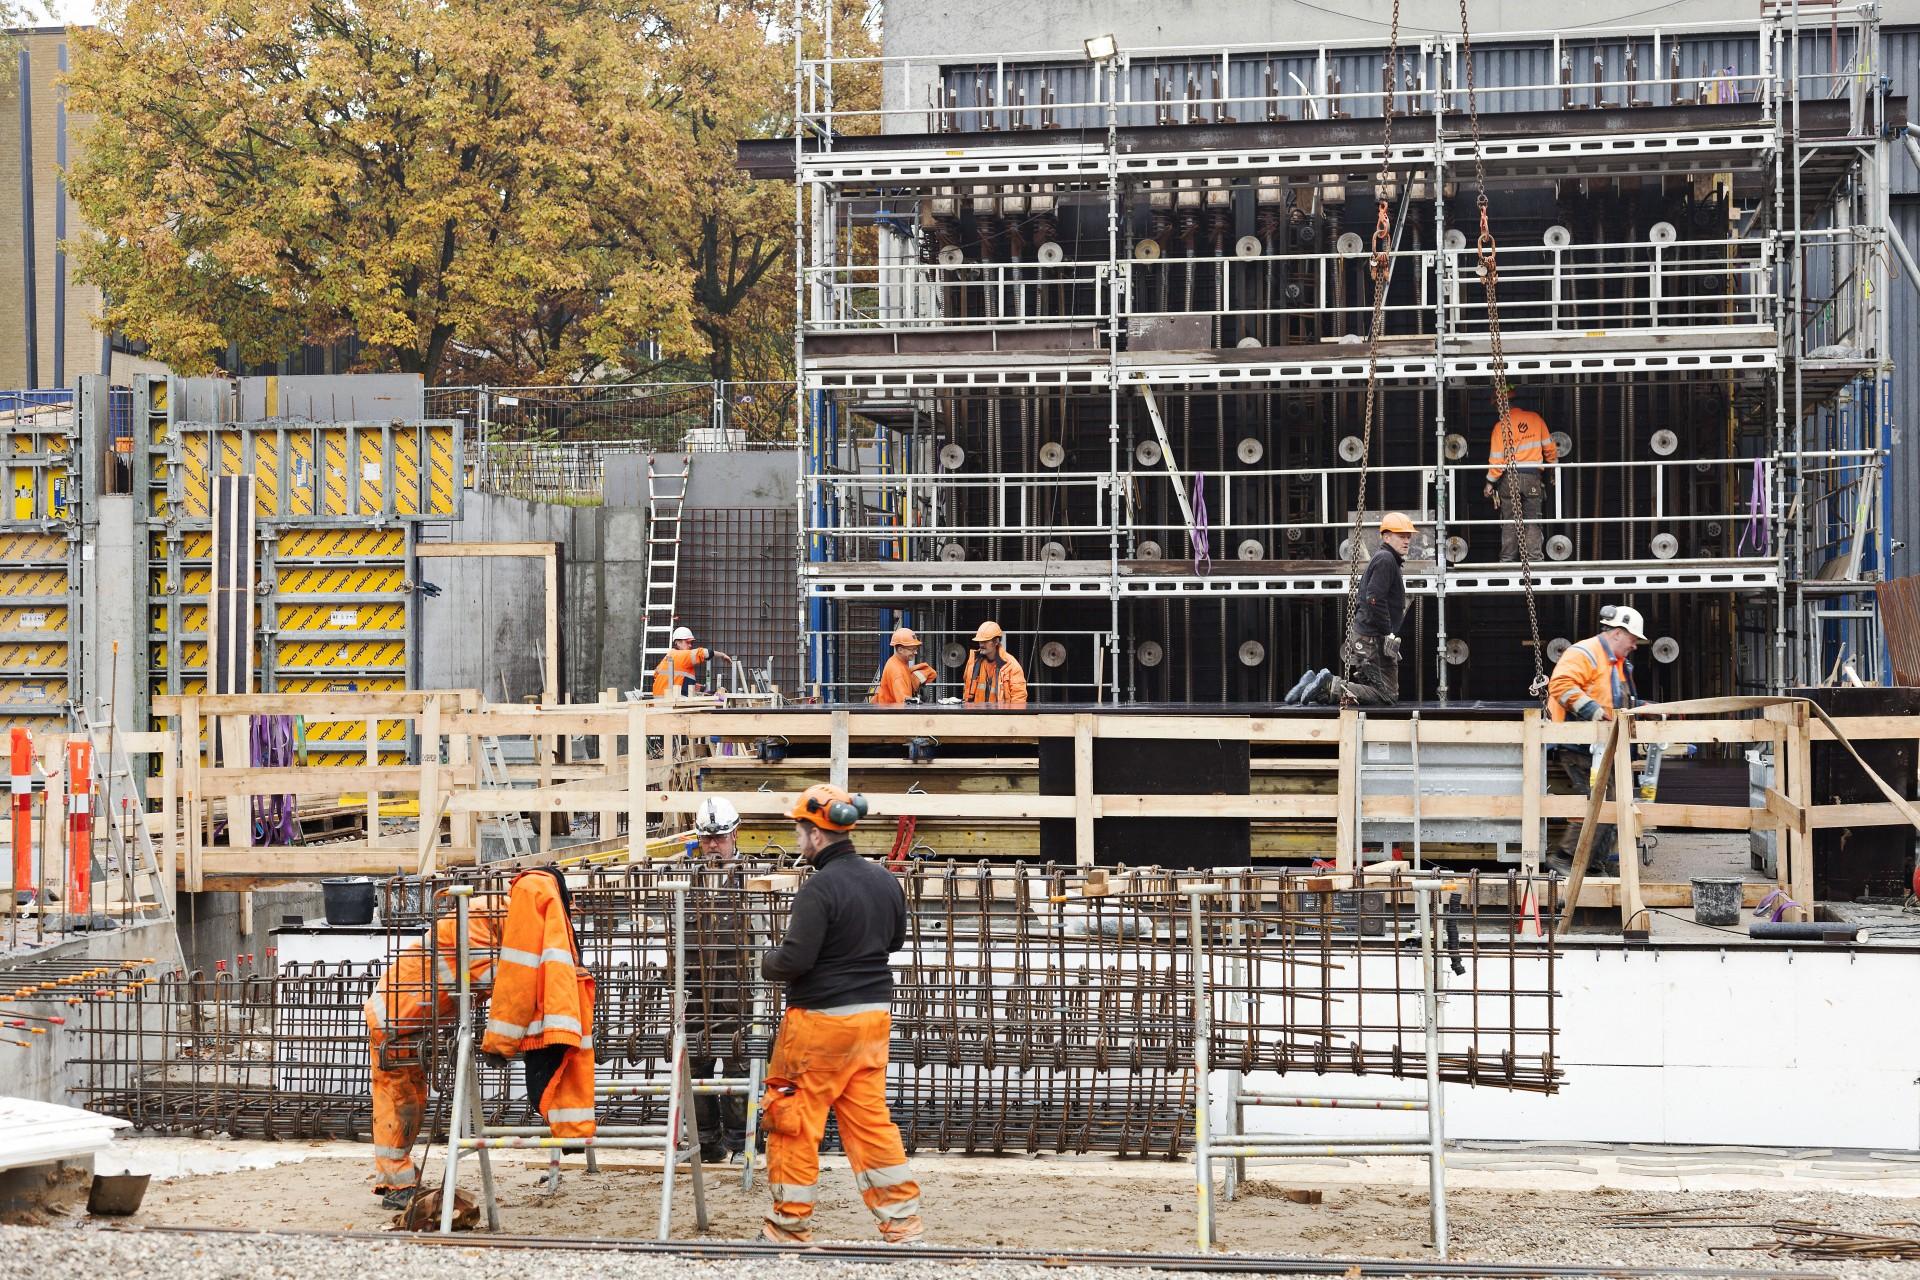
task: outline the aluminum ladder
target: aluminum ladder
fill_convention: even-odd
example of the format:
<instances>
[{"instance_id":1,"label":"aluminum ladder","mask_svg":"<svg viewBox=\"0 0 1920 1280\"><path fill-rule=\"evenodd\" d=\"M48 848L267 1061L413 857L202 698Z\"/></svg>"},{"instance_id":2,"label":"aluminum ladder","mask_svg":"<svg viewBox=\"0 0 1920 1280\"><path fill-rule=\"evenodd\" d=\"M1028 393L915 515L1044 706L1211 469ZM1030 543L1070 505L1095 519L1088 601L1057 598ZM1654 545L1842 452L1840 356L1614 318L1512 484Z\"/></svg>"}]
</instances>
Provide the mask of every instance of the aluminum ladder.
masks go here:
<instances>
[{"instance_id":1,"label":"aluminum ladder","mask_svg":"<svg viewBox=\"0 0 1920 1280\"><path fill-rule=\"evenodd\" d=\"M642 673L649 676L670 648L677 610L677 580L683 515L692 455L684 455L679 471L665 471L656 455L649 454L647 465L648 506L647 523L647 580L642 648Z\"/></svg>"},{"instance_id":2,"label":"aluminum ladder","mask_svg":"<svg viewBox=\"0 0 1920 1280\"><path fill-rule=\"evenodd\" d=\"M523 813L513 812L499 815L492 823L483 823L482 827L493 826L505 849L504 857L524 857L536 852L536 837ZM482 786L491 789L511 789L513 785L500 740L496 735L480 739L479 776Z\"/></svg>"}]
</instances>

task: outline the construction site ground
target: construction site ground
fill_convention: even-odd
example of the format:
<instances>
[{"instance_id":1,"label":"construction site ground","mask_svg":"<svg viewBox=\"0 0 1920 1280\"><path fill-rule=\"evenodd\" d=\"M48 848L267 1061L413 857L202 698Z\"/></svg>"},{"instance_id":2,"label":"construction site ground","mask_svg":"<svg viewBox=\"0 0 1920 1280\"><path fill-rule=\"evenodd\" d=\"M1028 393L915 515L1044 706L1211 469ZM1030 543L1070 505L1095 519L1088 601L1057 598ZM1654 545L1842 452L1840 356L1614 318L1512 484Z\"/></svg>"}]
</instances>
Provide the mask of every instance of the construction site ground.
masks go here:
<instances>
[{"instance_id":1,"label":"construction site ground","mask_svg":"<svg viewBox=\"0 0 1920 1280\"><path fill-rule=\"evenodd\" d=\"M1919 1237L1920 1223L1920 1159L1822 1152L1581 1146L1469 1148L1450 1157L1449 1204L1454 1258L1473 1261L1793 1269L1866 1276L1915 1274L1916 1264L1850 1260L1812 1265L1762 1251L1714 1251L1773 1242L1775 1221L1795 1220L1850 1230ZM929 1243L964 1247L1167 1253L1194 1249L1195 1202L1190 1162L1104 1158L918 1156ZM101 1163L156 1175L142 1209L128 1224L253 1230L378 1231L393 1225L372 1194L367 1149L353 1143L124 1138ZM1240 1198L1220 1204L1220 1243L1225 1250L1291 1256L1429 1259L1426 1172L1423 1160L1349 1160L1254 1166ZM531 1153L497 1152L503 1229L515 1235L651 1238L658 1208L659 1160L639 1153L603 1152L601 1174L588 1176L575 1156L556 1195L543 1194L544 1159ZM754 1237L767 1202L763 1183L743 1192L737 1168L706 1167L711 1237ZM818 1216L820 1238L872 1244L874 1232L842 1159L826 1158ZM1680 1208L1722 1215L1743 1225L1676 1228L1620 1225L1614 1215ZM696 1235L688 1184L682 1179L675 1204L675 1236ZM1297 1203L1287 1192L1320 1191L1321 1204ZM477 1192L476 1171L464 1163L463 1185ZM55 1232L86 1220L77 1216L47 1223ZM428 1182L441 1175L437 1147Z\"/></svg>"}]
</instances>

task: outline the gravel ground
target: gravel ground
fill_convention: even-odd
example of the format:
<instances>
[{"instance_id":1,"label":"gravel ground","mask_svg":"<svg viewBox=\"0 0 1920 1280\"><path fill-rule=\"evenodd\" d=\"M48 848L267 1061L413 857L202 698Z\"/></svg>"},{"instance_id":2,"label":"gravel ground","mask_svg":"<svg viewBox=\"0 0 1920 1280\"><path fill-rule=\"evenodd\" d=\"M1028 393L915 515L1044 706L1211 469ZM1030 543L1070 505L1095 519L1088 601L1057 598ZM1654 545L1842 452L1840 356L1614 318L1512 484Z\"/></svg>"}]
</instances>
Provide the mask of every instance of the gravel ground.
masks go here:
<instances>
[{"instance_id":1,"label":"gravel ground","mask_svg":"<svg viewBox=\"0 0 1920 1280\"><path fill-rule=\"evenodd\" d=\"M82 1218L41 1228L0 1228L0 1280L92 1275L124 1280L357 1280L369 1274L432 1280L521 1280L530 1269L557 1270L572 1280L663 1280L683 1276L712 1280L922 1280L953 1273L952 1265L907 1256L897 1265L798 1260L711 1262L594 1252L542 1253L536 1259L519 1250L462 1249L293 1237L189 1236L104 1229ZM1785 1271L1855 1280L1907 1280L1920 1275L1920 1263L1800 1261L1751 1250L1714 1253L1710 1249L1766 1242L1773 1236L1763 1225L1691 1229L1620 1229L1606 1225L1610 1214L1656 1210L1721 1211L1755 1224L1795 1218L1847 1230L1920 1237L1920 1221L1920 1202L1829 1193L1656 1193L1594 1188L1573 1194L1461 1188L1450 1194L1456 1260ZM1426 1257L1419 1231L1392 1221L1425 1195L1379 1189L1362 1194L1329 1191L1325 1206L1299 1206L1283 1199L1281 1185L1255 1182L1235 1208L1244 1227L1263 1217L1283 1221L1291 1248L1269 1250L1303 1257ZM1043 1280L1061 1268L972 1263L964 1270L977 1280ZM635 1216L622 1221L578 1222L573 1230L608 1235L648 1235L648 1225ZM1184 1251L1185 1222L1153 1239L1151 1252ZM1083 1267L1075 1280L1138 1280L1141 1272ZM1055 1204L1077 1199L1082 1189L1055 1184ZM253 1223L272 1224L281 1216L256 1202ZM939 1244L960 1244L964 1233L945 1230L931 1236ZM1116 1239L1105 1247L1148 1251L1146 1246ZM1073 1247L1098 1249L1102 1242L1075 1239ZM1225 1239L1246 1248L1246 1231ZM1034 1246L1041 1241L979 1241Z\"/></svg>"}]
</instances>

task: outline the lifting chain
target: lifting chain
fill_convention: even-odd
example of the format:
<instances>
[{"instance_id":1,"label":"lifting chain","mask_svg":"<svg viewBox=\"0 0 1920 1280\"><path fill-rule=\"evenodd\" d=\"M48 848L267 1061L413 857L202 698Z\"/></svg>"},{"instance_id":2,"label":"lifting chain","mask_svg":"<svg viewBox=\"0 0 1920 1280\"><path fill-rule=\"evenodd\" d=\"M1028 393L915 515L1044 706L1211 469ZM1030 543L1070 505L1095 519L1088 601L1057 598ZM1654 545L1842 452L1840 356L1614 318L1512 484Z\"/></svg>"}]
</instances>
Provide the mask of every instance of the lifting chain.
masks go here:
<instances>
[{"instance_id":1,"label":"lifting chain","mask_svg":"<svg viewBox=\"0 0 1920 1280\"><path fill-rule=\"evenodd\" d=\"M1543 653L1532 572L1529 535L1520 498L1511 414L1510 388L1507 382L1497 300L1498 273L1496 241L1490 229L1486 178L1477 107L1474 59L1466 0L1458 0L1466 86L1466 96L1475 169L1478 224L1477 256L1486 294L1491 370L1495 403L1502 443L1505 500L1521 567L1522 583L1529 624L1534 673L1529 692L1534 699L1544 698L1548 683L1543 664Z\"/></svg>"},{"instance_id":2,"label":"lifting chain","mask_svg":"<svg viewBox=\"0 0 1920 1280\"><path fill-rule=\"evenodd\" d=\"M1347 638L1353 636L1361 571L1367 558L1362 534L1370 474L1370 450L1378 403L1378 359L1384 327L1384 312L1391 271L1392 228L1386 179L1392 172L1395 89L1395 69L1399 62L1400 0L1393 0L1388 52L1383 67L1383 154L1370 268L1373 289L1361 447L1359 485L1348 544L1349 584L1340 654L1343 676L1351 680L1356 670L1355 654Z\"/></svg>"}]
</instances>

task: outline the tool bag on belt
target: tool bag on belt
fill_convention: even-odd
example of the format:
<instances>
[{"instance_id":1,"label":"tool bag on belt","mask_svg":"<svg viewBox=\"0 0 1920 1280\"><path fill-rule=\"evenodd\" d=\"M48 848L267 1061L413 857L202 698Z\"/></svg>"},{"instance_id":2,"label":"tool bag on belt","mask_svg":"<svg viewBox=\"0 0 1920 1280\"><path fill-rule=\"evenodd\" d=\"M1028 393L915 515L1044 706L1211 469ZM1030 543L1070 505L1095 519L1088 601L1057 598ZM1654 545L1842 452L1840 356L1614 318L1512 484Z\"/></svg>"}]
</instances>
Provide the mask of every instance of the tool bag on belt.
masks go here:
<instances>
[{"instance_id":1,"label":"tool bag on belt","mask_svg":"<svg viewBox=\"0 0 1920 1280\"><path fill-rule=\"evenodd\" d=\"M517 876L512 885L495 974L493 995L481 1051L492 1056L513 1057L534 1049L560 1046L569 1050L539 1101L539 1110L556 1137L591 1137L595 1134L592 1020L595 997L594 979L579 965L577 948L556 873L537 869Z\"/></svg>"}]
</instances>

